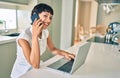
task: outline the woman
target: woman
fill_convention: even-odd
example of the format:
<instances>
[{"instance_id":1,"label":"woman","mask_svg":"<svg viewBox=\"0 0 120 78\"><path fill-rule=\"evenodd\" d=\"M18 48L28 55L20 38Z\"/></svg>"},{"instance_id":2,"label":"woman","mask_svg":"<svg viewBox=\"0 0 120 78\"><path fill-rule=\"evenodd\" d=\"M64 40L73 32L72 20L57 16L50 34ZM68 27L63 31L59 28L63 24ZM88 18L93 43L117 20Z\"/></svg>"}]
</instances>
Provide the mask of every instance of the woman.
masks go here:
<instances>
[{"instance_id":1,"label":"woman","mask_svg":"<svg viewBox=\"0 0 120 78\"><path fill-rule=\"evenodd\" d=\"M56 48L53 44L48 30L47 29L47 28L50 24L52 20L53 15L53 13L54 15L53 10L49 5L41 3L41 4L36 5L33 9L31 14L31 18L34 14L34 13L39 14L37 15L41 18L37 19L34 19L36 20L32 22L32 26L28 28L18 36L17 41L16 39L17 45L17 57L14 65L13 68L11 75L11 78L18 78L22 75L29 71L32 68L36 68L36 69L40 68L40 59L41 55L45 52L47 45L49 49L52 53L57 54L63 56L67 59L70 60L70 59L74 59L74 54L69 53L62 50Z\"/></svg>"}]
</instances>

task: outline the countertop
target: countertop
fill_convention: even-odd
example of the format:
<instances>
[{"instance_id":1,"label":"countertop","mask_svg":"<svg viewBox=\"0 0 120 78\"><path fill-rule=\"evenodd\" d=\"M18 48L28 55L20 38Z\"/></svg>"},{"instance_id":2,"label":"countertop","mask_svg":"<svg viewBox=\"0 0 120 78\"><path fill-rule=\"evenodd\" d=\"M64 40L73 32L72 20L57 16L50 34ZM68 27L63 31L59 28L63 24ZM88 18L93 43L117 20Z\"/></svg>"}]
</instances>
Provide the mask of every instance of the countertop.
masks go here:
<instances>
[{"instance_id":1,"label":"countertop","mask_svg":"<svg viewBox=\"0 0 120 78\"><path fill-rule=\"evenodd\" d=\"M111 45L107 44L97 43L92 42L92 44L91 44L89 52L85 62L78 70L71 75L66 73L55 70L53 70L47 67L47 65L48 65L60 59L61 58L62 58L61 56L57 55L52 58L41 64L41 68L39 69L33 69L31 70L21 77L22 78L120 78L120 54L119 49L120 51L120 46L116 45ZM74 46L73 46L66 50L67 51L71 52L75 52L75 55L78 50L80 46L83 46L81 45L87 42L82 42L80 43L79 43Z\"/></svg>"},{"instance_id":2,"label":"countertop","mask_svg":"<svg viewBox=\"0 0 120 78\"><path fill-rule=\"evenodd\" d=\"M15 41L17 37L4 36L0 36L0 44L2 44L10 42Z\"/></svg>"}]
</instances>

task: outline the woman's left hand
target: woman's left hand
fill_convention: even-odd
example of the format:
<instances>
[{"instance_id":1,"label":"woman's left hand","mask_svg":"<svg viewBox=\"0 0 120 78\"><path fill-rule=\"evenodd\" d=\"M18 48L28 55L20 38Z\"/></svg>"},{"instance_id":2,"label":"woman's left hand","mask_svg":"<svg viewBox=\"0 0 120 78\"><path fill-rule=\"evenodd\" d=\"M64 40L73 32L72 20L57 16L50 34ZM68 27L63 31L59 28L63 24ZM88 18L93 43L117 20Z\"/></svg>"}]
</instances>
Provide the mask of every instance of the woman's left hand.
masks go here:
<instances>
[{"instance_id":1,"label":"woman's left hand","mask_svg":"<svg viewBox=\"0 0 120 78\"><path fill-rule=\"evenodd\" d=\"M70 53L66 52L65 51L64 56L65 58L69 60L74 59L75 58L75 54Z\"/></svg>"}]
</instances>

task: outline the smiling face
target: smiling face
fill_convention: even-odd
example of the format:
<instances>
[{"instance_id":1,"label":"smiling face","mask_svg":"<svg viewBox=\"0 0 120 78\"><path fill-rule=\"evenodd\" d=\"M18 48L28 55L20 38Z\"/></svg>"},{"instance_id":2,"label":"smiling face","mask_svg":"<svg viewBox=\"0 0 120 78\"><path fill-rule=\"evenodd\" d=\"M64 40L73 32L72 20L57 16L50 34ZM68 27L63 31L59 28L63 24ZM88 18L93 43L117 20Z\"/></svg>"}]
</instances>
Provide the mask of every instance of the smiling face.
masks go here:
<instances>
[{"instance_id":1,"label":"smiling face","mask_svg":"<svg viewBox=\"0 0 120 78\"><path fill-rule=\"evenodd\" d=\"M43 25L43 29L46 29L50 24L52 20L53 15L52 15L48 12L44 12L44 11L40 13L39 12L39 16L41 21Z\"/></svg>"}]
</instances>

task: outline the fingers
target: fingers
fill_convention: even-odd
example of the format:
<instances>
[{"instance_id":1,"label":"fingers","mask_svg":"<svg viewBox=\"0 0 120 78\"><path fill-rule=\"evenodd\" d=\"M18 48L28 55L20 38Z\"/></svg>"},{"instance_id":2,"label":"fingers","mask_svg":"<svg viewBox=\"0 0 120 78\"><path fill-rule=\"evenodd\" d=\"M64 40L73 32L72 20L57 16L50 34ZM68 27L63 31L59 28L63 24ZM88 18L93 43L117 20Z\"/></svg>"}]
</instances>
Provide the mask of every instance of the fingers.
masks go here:
<instances>
[{"instance_id":1,"label":"fingers","mask_svg":"<svg viewBox=\"0 0 120 78\"><path fill-rule=\"evenodd\" d=\"M34 22L33 21L33 26L37 26L38 27L42 25L42 21L39 19L37 20L36 18Z\"/></svg>"},{"instance_id":2,"label":"fingers","mask_svg":"<svg viewBox=\"0 0 120 78\"><path fill-rule=\"evenodd\" d=\"M43 24L40 23L42 23L40 19L37 20L36 18L34 22L33 21L32 30L32 34L37 35L35 36L39 37L41 32L42 32L43 28Z\"/></svg>"},{"instance_id":3,"label":"fingers","mask_svg":"<svg viewBox=\"0 0 120 78\"><path fill-rule=\"evenodd\" d=\"M73 59L75 58L75 55L73 54L69 54L68 56Z\"/></svg>"},{"instance_id":4,"label":"fingers","mask_svg":"<svg viewBox=\"0 0 120 78\"><path fill-rule=\"evenodd\" d=\"M33 26L36 25L37 18L36 18L33 23Z\"/></svg>"},{"instance_id":5,"label":"fingers","mask_svg":"<svg viewBox=\"0 0 120 78\"><path fill-rule=\"evenodd\" d=\"M38 22L37 25L37 26L41 27L39 26L43 26L42 23L43 22Z\"/></svg>"},{"instance_id":6,"label":"fingers","mask_svg":"<svg viewBox=\"0 0 120 78\"><path fill-rule=\"evenodd\" d=\"M72 59L68 56L64 57L68 60L70 60Z\"/></svg>"},{"instance_id":7,"label":"fingers","mask_svg":"<svg viewBox=\"0 0 120 78\"><path fill-rule=\"evenodd\" d=\"M65 57L66 59L70 60L75 58L75 55L70 53L67 53Z\"/></svg>"}]
</instances>

